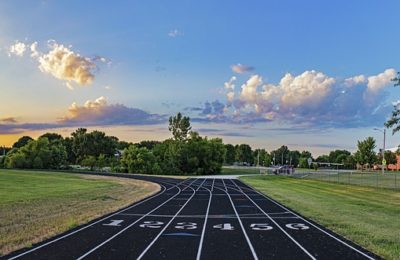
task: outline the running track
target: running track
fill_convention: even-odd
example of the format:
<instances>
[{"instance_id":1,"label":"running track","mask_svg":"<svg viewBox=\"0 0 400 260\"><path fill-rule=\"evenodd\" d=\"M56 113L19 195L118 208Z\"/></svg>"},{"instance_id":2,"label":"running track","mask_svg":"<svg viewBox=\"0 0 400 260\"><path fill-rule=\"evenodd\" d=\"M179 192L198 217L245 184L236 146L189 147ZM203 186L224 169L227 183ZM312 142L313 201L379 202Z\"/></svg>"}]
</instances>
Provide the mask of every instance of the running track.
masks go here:
<instances>
[{"instance_id":1,"label":"running track","mask_svg":"<svg viewBox=\"0 0 400 260\"><path fill-rule=\"evenodd\" d=\"M134 178L156 182L162 187L160 192L128 207L36 245L32 248L20 250L4 257L6 259L231 259L375 259L380 258L375 255L294 212L236 179L188 179L184 180L156 177L135 176Z\"/></svg>"}]
</instances>

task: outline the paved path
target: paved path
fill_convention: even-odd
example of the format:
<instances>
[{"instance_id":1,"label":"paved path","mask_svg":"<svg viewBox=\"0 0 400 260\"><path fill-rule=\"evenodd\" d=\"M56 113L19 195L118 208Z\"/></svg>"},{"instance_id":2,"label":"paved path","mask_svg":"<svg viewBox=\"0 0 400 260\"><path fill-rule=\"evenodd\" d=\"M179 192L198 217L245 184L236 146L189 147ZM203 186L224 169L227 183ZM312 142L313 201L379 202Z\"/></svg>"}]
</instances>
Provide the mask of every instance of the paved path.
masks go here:
<instances>
[{"instance_id":1,"label":"paved path","mask_svg":"<svg viewBox=\"0 0 400 260\"><path fill-rule=\"evenodd\" d=\"M160 192L128 207L36 245L32 248L21 250L5 257L5 259L230 259L376 259L375 255L293 212L287 208L236 179L194 178L183 180L156 177L136 176L135 178L152 181L160 184L162 188Z\"/></svg>"}]
</instances>

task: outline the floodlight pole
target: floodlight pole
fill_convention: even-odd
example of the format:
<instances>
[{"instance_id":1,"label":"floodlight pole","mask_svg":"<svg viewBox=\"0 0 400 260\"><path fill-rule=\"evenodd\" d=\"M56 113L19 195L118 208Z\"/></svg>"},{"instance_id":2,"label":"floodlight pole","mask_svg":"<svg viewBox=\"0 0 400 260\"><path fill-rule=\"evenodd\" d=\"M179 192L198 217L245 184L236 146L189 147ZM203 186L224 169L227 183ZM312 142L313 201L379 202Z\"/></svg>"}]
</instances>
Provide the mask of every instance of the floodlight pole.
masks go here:
<instances>
[{"instance_id":1,"label":"floodlight pole","mask_svg":"<svg viewBox=\"0 0 400 260\"><path fill-rule=\"evenodd\" d=\"M383 133L383 142L382 157L382 174L384 174L384 169L386 164L384 165L383 166L383 162L385 159L385 145L386 133L386 129L384 128L383 130L376 128L373 129L379 131Z\"/></svg>"}]
</instances>

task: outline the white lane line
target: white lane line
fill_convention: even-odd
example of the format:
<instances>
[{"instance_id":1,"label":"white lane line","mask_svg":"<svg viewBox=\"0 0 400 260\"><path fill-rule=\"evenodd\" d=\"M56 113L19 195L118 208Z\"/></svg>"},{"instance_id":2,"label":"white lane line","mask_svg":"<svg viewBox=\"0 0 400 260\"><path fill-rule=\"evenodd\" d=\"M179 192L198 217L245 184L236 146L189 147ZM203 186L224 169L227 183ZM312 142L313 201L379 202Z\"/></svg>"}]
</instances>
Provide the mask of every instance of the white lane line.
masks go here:
<instances>
[{"instance_id":1,"label":"white lane line","mask_svg":"<svg viewBox=\"0 0 400 260\"><path fill-rule=\"evenodd\" d=\"M177 187L179 190L179 192L149 212L145 215L144 215L120 231L101 243L83 255L76 259L78 259L78 260L82 259L90 254L119 235L137 223L145 217L149 215L156 210L161 207L168 202L173 199L177 196L184 190L187 188L181 190L178 185Z\"/></svg>"},{"instance_id":2,"label":"white lane line","mask_svg":"<svg viewBox=\"0 0 400 260\"><path fill-rule=\"evenodd\" d=\"M239 186L233 182L234 186L235 184L243 194L244 195L262 212L286 235L289 238L299 247L312 259L315 260L316 258L309 252L296 240L281 227L272 217L268 214L257 204L245 193L241 190ZM236 188L235 190L237 190Z\"/></svg>"},{"instance_id":3,"label":"white lane line","mask_svg":"<svg viewBox=\"0 0 400 260\"><path fill-rule=\"evenodd\" d=\"M209 211L212 198L212 192L207 188L205 188L209 191L210 195L207 208L204 224L203 225L203 229L201 234L201 238L199 244L199 246L196 259L199 260L201 255L202 247L204 239L205 231L207 223L207 222L209 215ZM211 187L211 189L213 189L215 180L214 178Z\"/></svg>"},{"instance_id":4,"label":"white lane line","mask_svg":"<svg viewBox=\"0 0 400 260\"><path fill-rule=\"evenodd\" d=\"M149 200L159 196L164 193L165 193L166 189L164 185L160 184L162 186L163 190L159 193L152 196L140 202L122 210L116 212L97 221L83 227L70 233L41 245L15 256L11 258L8 259L10 260L15 259L27 254L35 251L41 248L68 237L81 231L96 224L114 216L121 213L133 208Z\"/></svg>"},{"instance_id":5,"label":"white lane line","mask_svg":"<svg viewBox=\"0 0 400 260\"><path fill-rule=\"evenodd\" d=\"M245 230L242 222L239 216L238 212L237 212L229 192L227 192L228 197L231 203L236 215L240 225L243 233L244 233L246 240L250 248L252 253L255 260L258 260L258 258L251 242ZM227 189L223 178L222 181L225 187L225 189Z\"/></svg>"},{"instance_id":6,"label":"white lane line","mask_svg":"<svg viewBox=\"0 0 400 260\"><path fill-rule=\"evenodd\" d=\"M39 249L54 243L65 238L66 238L83 230L90 227L116 215L131 209L149 200L157 197L163 194L168 190L184 182L189 179L185 179L185 180L174 185L171 188L167 189L164 185L160 184L158 184L162 187L162 191L147 198L127 208L123 209L92 223L72 232L41 245L17 255L11 258L8 259L11 260L18 258L35 251ZM167 182L159 181L161 183L166 183L171 185L173 185ZM144 181L150 181L148 180L141 180ZM124 177L119 177L122 178L126 178ZM142 179L137 179L140 180Z\"/></svg>"},{"instance_id":7,"label":"white lane line","mask_svg":"<svg viewBox=\"0 0 400 260\"><path fill-rule=\"evenodd\" d=\"M206 180L205 178L204 180L199 186L196 190L196 193L204 183Z\"/></svg>"},{"instance_id":8,"label":"white lane line","mask_svg":"<svg viewBox=\"0 0 400 260\"><path fill-rule=\"evenodd\" d=\"M357 249L338 238L336 237L324 230L297 214L287 208L286 207L271 199L264 194L255 189L252 189L255 191L259 194L266 198L268 200L272 202L280 207L285 210L291 213L304 221L310 225L314 227L327 235L331 237L337 241L350 248L371 260L376 259L372 257Z\"/></svg>"},{"instance_id":9,"label":"white lane line","mask_svg":"<svg viewBox=\"0 0 400 260\"><path fill-rule=\"evenodd\" d=\"M192 187L188 187L193 190L193 194L191 196L178 211L173 217L164 227L159 233L145 249L139 256L137 259L138 260L140 260L147 252L158 239L161 235L168 227L176 217L184 208L190 201L194 196L196 193L196 192Z\"/></svg>"}]
</instances>

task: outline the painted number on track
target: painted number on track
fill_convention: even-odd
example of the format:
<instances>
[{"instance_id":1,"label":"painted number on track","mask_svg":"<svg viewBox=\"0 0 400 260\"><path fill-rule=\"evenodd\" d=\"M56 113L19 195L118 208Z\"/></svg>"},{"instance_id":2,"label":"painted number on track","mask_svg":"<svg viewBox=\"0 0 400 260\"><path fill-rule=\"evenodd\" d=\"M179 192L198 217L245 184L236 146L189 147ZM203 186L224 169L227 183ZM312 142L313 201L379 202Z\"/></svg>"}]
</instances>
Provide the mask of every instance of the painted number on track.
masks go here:
<instances>
[{"instance_id":1,"label":"painted number on track","mask_svg":"<svg viewBox=\"0 0 400 260\"><path fill-rule=\"evenodd\" d=\"M249 226L253 229L251 230L258 230L263 231L272 230L273 228L273 227L266 223L254 223Z\"/></svg>"},{"instance_id":2,"label":"painted number on track","mask_svg":"<svg viewBox=\"0 0 400 260\"><path fill-rule=\"evenodd\" d=\"M286 224L286 227L294 230L306 230L310 228L306 225L302 223L289 223L291 224Z\"/></svg>"},{"instance_id":3,"label":"painted number on track","mask_svg":"<svg viewBox=\"0 0 400 260\"><path fill-rule=\"evenodd\" d=\"M111 220L111 221L110 223L102 224L105 226L120 226L120 222L121 223L125 220Z\"/></svg>"},{"instance_id":4,"label":"painted number on track","mask_svg":"<svg viewBox=\"0 0 400 260\"><path fill-rule=\"evenodd\" d=\"M181 229L188 230L196 229L197 227L197 223L189 222L179 222L181 223L176 223L178 224L174 227L177 229Z\"/></svg>"},{"instance_id":5,"label":"painted number on track","mask_svg":"<svg viewBox=\"0 0 400 260\"><path fill-rule=\"evenodd\" d=\"M222 230L226 231L227 230L234 230L234 227L229 223L226 223L222 224L218 224L213 226L213 228Z\"/></svg>"},{"instance_id":6,"label":"painted number on track","mask_svg":"<svg viewBox=\"0 0 400 260\"><path fill-rule=\"evenodd\" d=\"M146 222L142 222L144 223L140 225L140 227L145 228L161 228L161 227L164 223L160 221L144 221Z\"/></svg>"}]
</instances>

